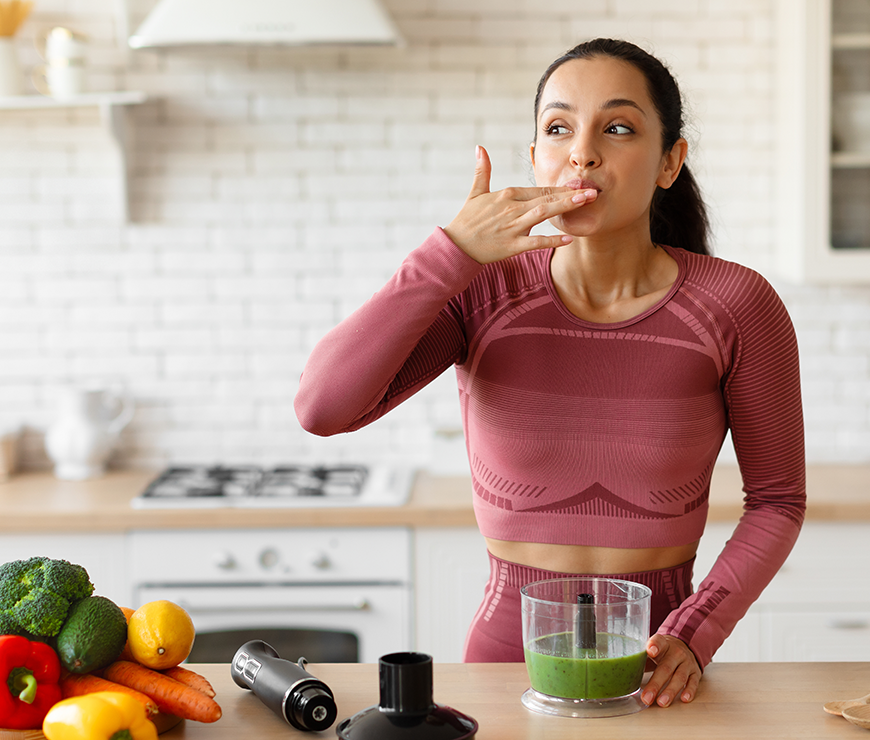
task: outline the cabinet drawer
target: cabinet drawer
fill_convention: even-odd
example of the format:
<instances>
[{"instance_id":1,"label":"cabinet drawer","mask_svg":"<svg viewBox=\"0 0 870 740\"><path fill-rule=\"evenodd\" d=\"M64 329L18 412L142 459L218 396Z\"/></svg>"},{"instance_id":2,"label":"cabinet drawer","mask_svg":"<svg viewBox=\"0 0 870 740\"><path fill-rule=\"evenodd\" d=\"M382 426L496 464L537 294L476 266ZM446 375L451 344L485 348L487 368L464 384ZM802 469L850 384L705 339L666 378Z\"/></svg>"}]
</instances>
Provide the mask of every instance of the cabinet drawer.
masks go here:
<instances>
[{"instance_id":1,"label":"cabinet drawer","mask_svg":"<svg viewBox=\"0 0 870 740\"><path fill-rule=\"evenodd\" d=\"M762 643L763 659L770 661L802 662L813 661L870 661L870 610L857 610L839 609L835 611L805 612L786 612L772 611L762 615Z\"/></svg>"},{"instance_id":2,"label":"cabinet drawer","mask_svg":"<svg viewBox=\"0 0 870 740\"><path fill-rule=\"evenodd\" d=\"M186 583L204 584L260 583L411 582L410 554L411 542L409 530L402 528L329 529L312 528L304 529L222 530L161 530L135 531L130 536L130 575L135 586Z\"/></svg>"}]
</instances>

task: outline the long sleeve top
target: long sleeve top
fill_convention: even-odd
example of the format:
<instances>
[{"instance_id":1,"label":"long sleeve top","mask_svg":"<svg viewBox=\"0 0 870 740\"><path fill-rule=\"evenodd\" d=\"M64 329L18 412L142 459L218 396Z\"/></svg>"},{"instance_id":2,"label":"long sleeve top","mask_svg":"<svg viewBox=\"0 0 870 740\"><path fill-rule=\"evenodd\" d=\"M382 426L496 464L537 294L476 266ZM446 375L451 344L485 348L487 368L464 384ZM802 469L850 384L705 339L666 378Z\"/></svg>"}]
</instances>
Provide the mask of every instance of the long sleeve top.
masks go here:
<instances>
[{"instance_id":1,"label":"long sleeve top","mask_svg":"<svg viewBox=\"0 0 870 740\"><path fill-rule=\"evenodd\" d=\"M373 297L320 341L304 368L294 407L304 428L320 436L355 430L381 417L451 366L455 367L472 478L474 511L483 536L503 540L626 548L677 546L699 540L705 528L711 473L729 428L744 481L744 515L709 575L658 631L684 639L703 667L784 562L798 535L805 511L805 460L797 343L789 316L772 287L755 271L723 260L663 246L678 264L678 276L666 297L639 315L620 323L594 324L574 316L557 297L549 269L552 250L533 251L483 267L465 254L438 228Z\"/></svg>"}]
</instances>

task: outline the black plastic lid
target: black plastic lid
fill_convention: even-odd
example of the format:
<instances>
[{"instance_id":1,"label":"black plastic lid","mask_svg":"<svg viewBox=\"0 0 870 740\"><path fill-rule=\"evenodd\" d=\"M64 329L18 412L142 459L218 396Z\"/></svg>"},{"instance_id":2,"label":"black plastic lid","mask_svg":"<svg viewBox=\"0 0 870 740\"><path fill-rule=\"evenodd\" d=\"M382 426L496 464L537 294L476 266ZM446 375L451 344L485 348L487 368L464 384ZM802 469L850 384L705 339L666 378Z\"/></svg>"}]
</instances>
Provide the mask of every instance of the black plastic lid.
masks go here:
<instances>
[{"instance_id":1,"label":"black plastic lid","mask_svg":"<svg viewBox=\"0 0 870 740\"><path fill-rule=\"evenodd\" d=\"M339 724L336 731L339 738L346 740L462 740L473 738L478 728L476 720L449 707L435 704L432 699L432 657L422 653L405 652L383 656L379 662L380 690L380 704L366 709Z\"/></svg>"}]
</instances>

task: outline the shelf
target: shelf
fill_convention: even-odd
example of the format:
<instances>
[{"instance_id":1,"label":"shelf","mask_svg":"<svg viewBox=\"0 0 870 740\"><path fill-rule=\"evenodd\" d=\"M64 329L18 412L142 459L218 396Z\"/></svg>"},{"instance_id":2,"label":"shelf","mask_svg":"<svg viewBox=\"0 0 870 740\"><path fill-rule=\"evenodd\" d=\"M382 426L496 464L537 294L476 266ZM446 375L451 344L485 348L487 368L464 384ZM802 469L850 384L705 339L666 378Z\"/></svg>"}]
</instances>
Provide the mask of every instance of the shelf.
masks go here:
<instances>
[{"instance_id":1,"label":"shelf","mask_svg":"<svg viewBox=\"0 0 870 740\"><path fill-rule=\"evenodd\" d=\"M833 50L855 50L870 49L870 33L841 33L832 35L831 44Z\"/></svg>"},{"instance_id":2,"label":"shelf","mask_svg":"<svg viewBox=\"0 0 870 740\"><path fill-rule=\"evenodd\" d=\"M99 107L102 123L115 145L119 154L122 173L121 182L121 194L119 206L123 220L127 221L129 214L127 156L127 128L126 107L147 101L147 94L139 91L120 91L116 92L84 93L70 98L58 99L41 95L31 95L0 97L0 113L4 110L39 110L78 107Z\"/></svg>"},{"instance_id":3,"label":"shelf","mask_svg":"<svg viewBox=\"0 0 870 740\"><path fill-rule=\"evenodd\" d=\"M69 98L61 99L40 95L26 95L7 97L0 97L0 110L14 110L76 107L133 105L142 103L147 100L147 94L139 91L122 91L118 92L85 93Z\"/></svg>"},{"instance_id":4,"label":"shelf","mask_svg":"<svg viewBox=\"0 0 870 740\"><path fill-rule=\"evenodd\" d=\"M861 168L866 168L870 167L870 152L836 152L831 154L831 167L838 169Z\"/></svg>"}]
</instances>

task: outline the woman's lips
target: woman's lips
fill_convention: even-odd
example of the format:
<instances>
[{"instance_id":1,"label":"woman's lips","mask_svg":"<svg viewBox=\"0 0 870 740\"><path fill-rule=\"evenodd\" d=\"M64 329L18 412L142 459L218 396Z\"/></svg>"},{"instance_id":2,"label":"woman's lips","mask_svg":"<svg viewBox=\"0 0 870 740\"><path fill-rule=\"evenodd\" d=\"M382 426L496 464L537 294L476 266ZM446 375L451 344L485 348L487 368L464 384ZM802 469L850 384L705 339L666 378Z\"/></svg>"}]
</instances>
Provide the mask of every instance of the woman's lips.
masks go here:
<instances>
[{"instance_id":1,"label":"woman's lips","mask_svg":"<svg viewBox=\"0 0 870 740\"><path fill-rule=\"evenodd\" d=\"M597 192L601 192L601 188L593 181L585 179L573 179L563 184L563 187L567 187L576 190L596 190Z\"/></svg>"}]
</instances>

